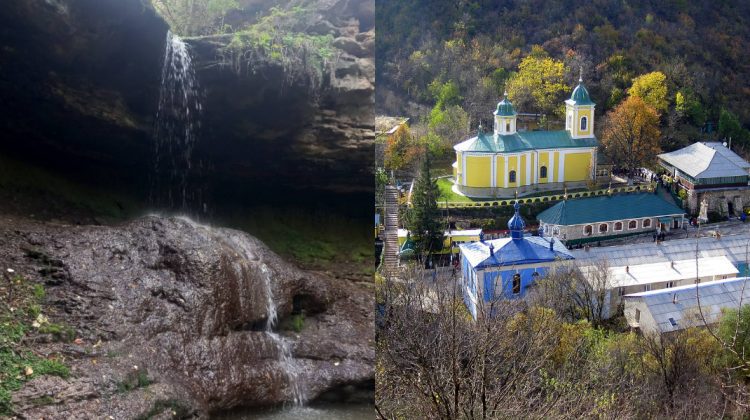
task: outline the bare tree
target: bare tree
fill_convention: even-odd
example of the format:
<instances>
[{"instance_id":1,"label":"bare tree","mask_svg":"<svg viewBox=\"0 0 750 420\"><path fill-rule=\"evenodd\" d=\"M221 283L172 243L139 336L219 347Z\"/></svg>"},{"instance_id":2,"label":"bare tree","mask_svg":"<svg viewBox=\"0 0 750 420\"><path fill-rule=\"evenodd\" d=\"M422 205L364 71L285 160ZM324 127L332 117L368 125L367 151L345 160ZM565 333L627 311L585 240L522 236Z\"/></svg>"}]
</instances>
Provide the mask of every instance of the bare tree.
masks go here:
<instances>
[{"instance_id":1,"label":"bare tree","mask_svg":"<svg viewBox=\"0 0 750 420\"><path fill-rule=\"evenodd\" d=\"M593 262L587 262L583 264L565 263L561 262L548 271L547 275L538 281L535 290L535 303L553 309L564 319L571 321L583 318L587 320L595 327L601 326L610 315L610 298L614 289L608 261L604 258Z\"/></svg>"}]
</instances>

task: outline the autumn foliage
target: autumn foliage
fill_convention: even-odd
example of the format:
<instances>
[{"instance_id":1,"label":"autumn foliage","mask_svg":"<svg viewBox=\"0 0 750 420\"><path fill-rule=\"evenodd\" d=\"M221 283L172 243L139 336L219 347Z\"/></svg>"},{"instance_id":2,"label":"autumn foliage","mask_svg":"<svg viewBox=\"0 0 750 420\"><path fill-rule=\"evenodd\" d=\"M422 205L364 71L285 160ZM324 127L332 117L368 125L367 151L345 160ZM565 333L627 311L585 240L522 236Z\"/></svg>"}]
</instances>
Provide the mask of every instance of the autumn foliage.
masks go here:
<instances>
[{"instance_id":1,"label":"autumn foliage","mask_svg":"<svg viewBox=\"0 0 750 420\"><path fill-rule=\"evenodd\" d=\"M630 96L607 115L602 137L602 145L605 153L617 166L629 170L644 166L652 161L661 150L659 140L661 134L659 128L659 116L656 110L647 104L640 97Z\"/></svg>"}]
</instances>

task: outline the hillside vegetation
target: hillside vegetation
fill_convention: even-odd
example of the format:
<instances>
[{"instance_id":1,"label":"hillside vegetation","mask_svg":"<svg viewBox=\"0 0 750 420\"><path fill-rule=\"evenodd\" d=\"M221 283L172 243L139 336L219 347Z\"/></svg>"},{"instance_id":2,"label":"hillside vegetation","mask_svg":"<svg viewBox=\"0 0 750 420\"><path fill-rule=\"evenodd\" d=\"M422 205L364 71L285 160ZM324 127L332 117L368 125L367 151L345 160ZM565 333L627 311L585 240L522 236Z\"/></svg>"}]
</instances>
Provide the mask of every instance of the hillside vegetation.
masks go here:
<instances>
[{"instance_id":1,"label":"hillside vegetation","mask_svg":"<svg viewBox=\"0 0 750 420\"><path fill-rule=\"evenodd\" d=\"M580 71L601 118L631 95L640 96L659 113L660 149L672 150L702 138L731 138L741 153L750 150L750 108L743 106L750 94L750 66L746 58L750 45L750 3L737 1L693 2L682 0L609 0L548 2L539 0L411 1L382 0L378 2L376 22L378 28L377 57L377 105L379 113L409 116L433 125L426 109L439 108L463 123L462 114L451 107L457 106L468 115L469 123L459 128L461 137L476 129L477 120L487 125L492 110L506 88L518 111L543 113L552 122L560 120L560 105L577 81ZM452 100L442 106L439 92L442 86L449 86Z\"/></svg>"}]
</instances>

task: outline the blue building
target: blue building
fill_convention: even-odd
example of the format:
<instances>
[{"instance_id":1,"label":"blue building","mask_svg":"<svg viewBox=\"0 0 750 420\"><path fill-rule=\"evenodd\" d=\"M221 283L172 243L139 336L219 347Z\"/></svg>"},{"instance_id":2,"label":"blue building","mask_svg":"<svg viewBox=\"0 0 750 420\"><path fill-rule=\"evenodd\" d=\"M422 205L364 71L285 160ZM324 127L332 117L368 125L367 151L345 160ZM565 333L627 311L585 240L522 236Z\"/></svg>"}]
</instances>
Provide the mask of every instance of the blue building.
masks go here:
<instances>
[{"instance_id":1,"label":"blue building","mask_svg":"<svg viewBox=\"0 0 750 420\"><path fill-rule=\"evenodd\" d=\"M480 304L500 298L510 299L523 297L528 287L537 279L548 271L550 266L557 261L574 259L564 245L558 239L533 236L524 236L525 223L519 213L520 205L515 203L515 215L508 221L508 227L511 233L510 238L506 238L462 244L459 246L461 258L462 276L462 289L464 301L475 320Z\"/></svg>"}]
</instances>

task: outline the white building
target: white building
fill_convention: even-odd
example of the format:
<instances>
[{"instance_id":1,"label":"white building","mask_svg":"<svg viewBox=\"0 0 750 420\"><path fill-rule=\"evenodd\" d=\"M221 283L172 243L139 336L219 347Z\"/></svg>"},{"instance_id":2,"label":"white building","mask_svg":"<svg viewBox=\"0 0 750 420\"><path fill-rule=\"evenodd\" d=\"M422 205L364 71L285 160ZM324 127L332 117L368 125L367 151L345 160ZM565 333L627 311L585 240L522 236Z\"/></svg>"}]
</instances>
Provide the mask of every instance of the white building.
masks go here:
<instances>
[{"instance_id":1,"label":"white building","mask_svg":"<svg viewBox=\"0 0 750 420\"><path fill-rule=\"evenodd\" d=\"M625 317L630 327L638 329L645 334L664 334L690 327L716 323L721 319L723 309L737 308L750 302L750 284L746 284L750 278L737 278L682 286L669 289L654 290L623 296Z\"/></svg>"},{"instance_id":2,"label":"white building","mask_svg":"<svg viewBox=\"0 0 750 420\"><path fill-rule=\"evenodd\" d=\"M604 317L608 318L615 314L623 296L642 292L679 287L685 285L694 285L697 278L701 282L706 282L737 277L739 271L726 256L715 256L696 259L691 259L609 267L604 267L607 273L601 273L602 268L597 265L587 265L579 268L581 273L594 289L606 288Z\"/></svg>"}]
</instances>

